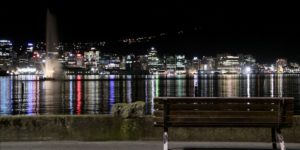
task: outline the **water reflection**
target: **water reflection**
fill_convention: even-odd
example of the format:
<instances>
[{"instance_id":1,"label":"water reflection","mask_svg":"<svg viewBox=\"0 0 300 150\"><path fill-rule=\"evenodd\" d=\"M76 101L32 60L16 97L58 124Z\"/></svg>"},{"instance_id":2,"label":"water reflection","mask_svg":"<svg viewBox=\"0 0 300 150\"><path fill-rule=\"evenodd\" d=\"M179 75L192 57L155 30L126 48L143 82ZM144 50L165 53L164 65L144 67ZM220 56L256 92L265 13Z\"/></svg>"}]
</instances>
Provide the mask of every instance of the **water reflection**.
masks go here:
<instances>
[{"instance_id":1,"label":"water reflection","mask_svg":"<svg viewBox=\"0 0 300 150\"><path fill-rule=\"evenodd\" d=\"M235 97L239 96L246 97L260 96L269 97L280 97L291 96L296 98L295 107L296 113L300 114L300 75L273 74L261 75L247 74L249 75L227 75L217 75L173 76L161 76L155 75L141 76L117 75L113 76L79 75L67 76L65 80L61 81L40 81L38 76L26 76L4 77L0 78L0 115L23 114L33 115L38 114L103 114L110 113L111 108L114 103L123 102L129 103L142 100L146 102L146 113L150 115L153 111L153 98L157 96L187 96L192 97L196 96L207 97ZM22 92L22 83L24 86L24 92Z\"/></svg>"},{"instance_id":2,"label":"water reflection","mask_svg":"<svg viewBox=\"0 0 300 150\"><path fill-rule=\"evenodd\" d=\"M76 88L76 114L81 114L82 95L83 95L81 81L82 83L81 79L81 75L77 75Z\"/></svg>"},{"instance_id":3,"label":"water reflection","mask_svg":"<svg viewBox=\"0 0 300 150\"><path fill-rule=\"evenodd\" d=\"M247 97L250 97L250 74L247 74Z\"/></svg>"}]
</instances>

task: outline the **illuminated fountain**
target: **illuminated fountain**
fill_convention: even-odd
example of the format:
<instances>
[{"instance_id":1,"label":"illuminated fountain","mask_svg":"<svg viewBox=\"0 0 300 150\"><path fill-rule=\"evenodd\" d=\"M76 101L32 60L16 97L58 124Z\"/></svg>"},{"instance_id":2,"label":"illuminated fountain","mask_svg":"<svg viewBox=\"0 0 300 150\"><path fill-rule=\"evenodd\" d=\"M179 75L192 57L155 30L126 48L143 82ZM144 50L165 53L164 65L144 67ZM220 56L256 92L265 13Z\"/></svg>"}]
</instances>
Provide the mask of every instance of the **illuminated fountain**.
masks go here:
<instances>
[{"instance_id":1,"label":"illuminated fountain","mask_svg":"<svg viewBox=\"0 0 300 150\"><path fill-rule=\"evenodd\" d=\"M56 19L54 15L48 10L47 11L46 30L46 56L45 60L44 73L43 78L46 79L57 79L61 77L62 71L62 67L60 63L58 62L58 58L59 54L57 48L58 40L56 23Z\"/></svg>"}]
</instances>

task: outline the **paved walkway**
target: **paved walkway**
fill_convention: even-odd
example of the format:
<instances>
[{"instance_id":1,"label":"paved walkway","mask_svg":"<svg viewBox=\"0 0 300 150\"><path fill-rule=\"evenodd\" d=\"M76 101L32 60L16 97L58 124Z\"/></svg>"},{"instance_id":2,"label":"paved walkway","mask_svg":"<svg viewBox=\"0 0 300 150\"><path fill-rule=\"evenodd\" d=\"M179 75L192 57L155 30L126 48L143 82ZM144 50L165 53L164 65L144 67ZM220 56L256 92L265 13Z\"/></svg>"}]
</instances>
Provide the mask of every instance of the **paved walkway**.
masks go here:
<instances>
[{"instance_id":1,"label":"paved walkway","mask_svg":"<svg viewBox=\"0 0 300 150\"><path fill-rule=\"evenodd\" d=\"M117 141L95 142L90 142L68 141L38 141L34 142L0 142L0 150L162 150L162 143L159 141ZM252 149L259 150L271 149L271 143L236 142L170 142L169 146L171 150L196 150L201 148L201 150L232 150L248 150ZM286 143L287 150L300 150L300 143Z\"/></svg>"}]
</instances>

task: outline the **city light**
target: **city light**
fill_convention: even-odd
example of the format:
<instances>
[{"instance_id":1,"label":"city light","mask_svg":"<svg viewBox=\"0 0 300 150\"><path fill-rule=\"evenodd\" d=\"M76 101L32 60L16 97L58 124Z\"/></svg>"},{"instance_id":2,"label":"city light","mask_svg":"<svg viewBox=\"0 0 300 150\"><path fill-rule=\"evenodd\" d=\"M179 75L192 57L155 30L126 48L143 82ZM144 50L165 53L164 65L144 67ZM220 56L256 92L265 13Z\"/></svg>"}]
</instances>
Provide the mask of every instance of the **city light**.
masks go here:
<instances>
[{"instance_id":1,"label":"city light","mask_svg":"<svg viewBox=\"0 0 300 150\"><path fill-rule=\"evenodd\" d=\"M204 65L204 70L207 70L208 68L207 64Z\"/></svg>"},{"instance_id":2,"label":"city light","mask_svg":"<svg viewBox=\"0 0 300 150\"><path fill-rule=\"evenodd\" d=\"M37 71L37 69L35 68L29 67L25 67L27 68L17 68L17 73L22 73L20 74L25 73L36 73Z\"/></svg>"},{"instance_id":3,"label":"city light","mask_svg":"<svg viewBox=\"0 0 300 150\"><path fill-rule=\"evenodd\" d=\"M197 73L212 74L216 74L220 73L225 74L239 74L262 73L300 73L300 65L296 62L288 62L287 59L280 58L275 60L273 64L261 64L255 61L257 60L250 54L231 55L227 53L222 54L218 54L215 56L205 56L201 57L195 56L188 58L186 55L180 54L165 55L153 46L145 49L145 53L139 55L131 53L124 55L102 51L99 50L98 44L90 43L82 43L60 43L58 47L62 51L50 52L57 57L57 62L61 64L63 68L66 68L65 73L69 73L68 68L81 68L87 71L83 73L94 73L92 74L103 72L111 74L128 73L132 73L137 71L143 74L165 74L168 72L172 74L193 74ZM12 45L11 40L0 40L0 64L5 72L28 66L35 68L40 72L43 70L41 64L45 65L48 54L45 51L46 43L41 42L29 43L18 45ZM19 54L15 53L15 49L19 51L23 49L24 53ZM78 73L83 71L70 71L73 73Z\"/></svg>"},{"instance_id":4,"label":"city light","mask_svg":"<svg viewBox=\"0 0 300 150\"><path fill-rule=\"evenodd\" d=\"M246 75L247 74L251 73L251 68L250 67L246 67L245 70Z\"/></svg>"}]
</instances>

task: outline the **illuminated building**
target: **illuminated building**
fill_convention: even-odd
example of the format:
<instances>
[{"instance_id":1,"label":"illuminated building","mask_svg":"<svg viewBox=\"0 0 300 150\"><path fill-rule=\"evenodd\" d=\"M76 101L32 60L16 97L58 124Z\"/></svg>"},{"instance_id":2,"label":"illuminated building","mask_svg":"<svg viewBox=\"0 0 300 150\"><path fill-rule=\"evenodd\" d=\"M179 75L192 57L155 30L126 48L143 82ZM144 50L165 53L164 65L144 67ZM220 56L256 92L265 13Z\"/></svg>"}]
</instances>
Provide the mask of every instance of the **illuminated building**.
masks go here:
<instances>
[{"instance_id":1,"label":"illuminated building","mask_svg":"<svg viewBox=\"0 0 300 150\"><path fill-rule=\"evenodd\" d=\"M290 73L299 73L300 71L300 67L298 63L292 62L291 62L289 66L288 71Z\"/></svg>"},{"instance_id":2,"label":"illuminated building","mask_svg":"<svg viewBox=\"0 0 300 150\"><path fill-rule=\"evenodd\" d=\"M214 58L210 56L209 57L203 56L200 64L199 73L213 73L216 69L215 70L216 66L216 63L215 58Z\"/></svg>"},{"instance_id":3,"label":"illuminated building","mask_svg":"<svg viewBox=\"0 0 300 150\"><path fill-rule=\"evenodd\" d=\"M9 40L0 40L0 68L4 70L7 70L10 66L11 68L12 62L12 56L13 50L12 52L13 47L12 42Z\"/></svg>"},{"instance_id":4,"label":"illuminated building","mask_svg":"<svg viewBox=\"0 0 300 150\"><path fill-rule=\"evenodd\" d=\"M161 62L160 64L159 62L158 53L157 55L157 51L153 46L148 52L148 68L150 73L154 73L158 71L162 66Z\"/></svg>"},{"instance_id":5,"label":"illuminated building","mask_svg":"<svg viewBox=\"0 0 300 150\"><path fill-rule=\"evenodd\" d=\"M110 56L109 64L106 66L105 65L105 69L109 69L118 70L120 69L120 62L121 64L120 57L116 54L114 54Z\"/></svg>"},{"instance_id":6,"label":"illuminated building","mask_svg":"<svg viewBox=\"0 0 300 150\"><path fill-rule=\"evenodd\" d=\"M177 55L175 56L176 60L176 73L179 74L185 74L186 72L186 60L184 55Z\"/></svg>"},{"instance_id":7,"label":"illuminated building","mask_svg":"<svg viewBox=\"0 0 300 150\"><path fill-rule=\"evenodd\" d=\"M97 68L99 63L100 55L100 51L94 50L96 49L92 49L89 51L85 51L84 54L84 63L87 68Z\"/></svg>"},{"instance_id":8,"label":"illuminated building","mask_svg":"<svg viewBox=\"0 0 300 150\"><path fill-rule=\"evenodd\" d=\"M223 73L241 73L241 61L240 56L233 56L226 54L222 54L217 56L217 70L222 72Z\"/></svg>"},{"instance_id":9,"label":"illuminated building","mask_svg":"<svg viewBox=\"0 0 300 150\"><path fill-rule=\"evenodd\" d=\"M110 56L109 54L105 54L101 55L101 56L99 60L99 69L103 70L107 69L104 67L107 66L109 64Z\"/></svg>"},{"instance_id":10,"label":"illuminated building","mask_svg":"<svg viewBox=\"0 0 300 150\"><path fill-rule=\"evenodd\" d=\"M27 43L26 53L27 52L28 52L32 53L34 48L34 47L33 43Z\"/></svg>"},{"instance_id":11,"label":"illuminated building","mask_svg":"<svg viewBox=\"0 0 300 150\"><path fill-rule=\"evenodd\" d=\"M133 68L133 62L135 58L135 55L131 54L130 54L126 56L125 63L125 67L127 71L132 71L133 70L132 66Z\"/></svg>"},{"instance_id":12,"label":"illuminated building","mask_svg":"<svg viewBox=\"0 0 300 150\"><path fill-rule=\"evenodd\" d=\"M247 73L245 74L252 73L258 73L259 71L259 69L256 63L256 59L251 55L239 55L240 59L240 64L242 73Z\"/></svg>"},{"instance_id":13,"label":"illuminated building","mask_svg":"<svg viewBox=\"0 0 300 150\"><path fill-rule=\"evenodd\" d=\"M146 55L140 55L136 57L135 65L136 64L138 64L139 67L136 67L135 69L143 71L146 71L148 68L148 56Z\"/></svg>"},{"instance_id":14,"label":"illuminated building","mask_svg":"<svg viewBox=\"0 0 300 150\"><path fill-rule=\"evenodd\" d=\"M282 73L286 71L287 67L287 60L285 59L277 59L276 62L276 67L277 73Z\"/></svg>"},{"instance_id":15,"label":"illuminated building","mask_svg":"<svg viewBox=\"0 0 300 150\"><path fill-rule=\"evenodd\" d=\"M121 59L120 61L120 56L116 54L103 54L100 58L99 62L99 66L100 70L118 70L120 69Z\"/></svg>"},{"instance_id":16,"label":"illuminated building","mask_svg":"<svg viewBox=\"0 0 300 150\"><path fill-rule=\"evenodd\" d=\"M76 63L76 67L83 67L84 62L84 58L82 54L79 52L77 52L75 56Z\"/></svg>"},{"instance_id":17,"label":"illuminated building","mask_svg":"<svg viewBox=\"0 0 300 150\"><path fill-rule=\"evenodd\" d=\"M176 71L176 58L173 56L167 56L166 59L166 71L169 73L174 74Z\"/></svg>"},{"instance_id":18,"label":"illuminated building","mask_svg":"<svg viewBox=\"0 0 300 150\"><path fill-rule=\"evenodd\" d=\"M200 59L197 58L199 57L194 57L192 61L192 67L190 67L194 70L199 70L200 68Z\"/></svg>"}]
</instances>

